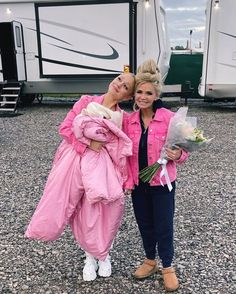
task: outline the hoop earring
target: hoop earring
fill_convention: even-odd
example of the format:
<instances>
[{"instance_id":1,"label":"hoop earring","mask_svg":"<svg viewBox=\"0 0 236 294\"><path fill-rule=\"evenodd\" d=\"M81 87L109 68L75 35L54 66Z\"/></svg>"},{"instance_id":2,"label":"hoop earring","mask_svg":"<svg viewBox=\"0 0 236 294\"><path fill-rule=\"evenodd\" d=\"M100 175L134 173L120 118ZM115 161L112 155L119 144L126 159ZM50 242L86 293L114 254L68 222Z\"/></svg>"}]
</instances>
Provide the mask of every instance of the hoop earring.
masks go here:
<instances>
[{"instance_id":1,"label":"hoop earring","mask_svg":"<svg viewBox=\"0 0 236 294\"><path fill-rule=\"evenodd\" d=\"M135 111L139 110L139 108L136 103L137 102L134 102L133 107L133 111Z\"/></svg>"}]
</instances>

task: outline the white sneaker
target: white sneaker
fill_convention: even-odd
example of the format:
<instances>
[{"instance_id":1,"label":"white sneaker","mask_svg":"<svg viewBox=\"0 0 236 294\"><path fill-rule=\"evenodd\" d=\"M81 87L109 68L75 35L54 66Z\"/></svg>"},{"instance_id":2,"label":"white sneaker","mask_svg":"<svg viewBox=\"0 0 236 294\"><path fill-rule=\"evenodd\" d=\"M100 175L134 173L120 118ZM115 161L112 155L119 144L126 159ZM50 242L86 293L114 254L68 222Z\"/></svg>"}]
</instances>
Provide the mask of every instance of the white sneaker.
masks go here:
<instances>
[{"instance_id":1,"label":"white sneaker","mask_svg":"<svg viewBox=\"0 0 236 294\"><path fill-rule=\"evenodd\" d=\"M110 256L107 256L107 257L104 262L103 260L102 262L100 259L98 263L99 265L98 275L102 277L107 277L111 276L112 270L111 272L111 267Z\"/></svg>"},{"instance_id":2,"label":"white sneaker","mask_svg":"<svg viewBox=\"0 0 236 294\"><path fill-rule=\"evenodd\" d=\"M96 270L97 272L98 266L97 262L94 257L90 256L87 256L85 261L85 265L83 269L83 280L86 281L92 281L96 279L97 275Z\"/></svg>"}]
</instances>

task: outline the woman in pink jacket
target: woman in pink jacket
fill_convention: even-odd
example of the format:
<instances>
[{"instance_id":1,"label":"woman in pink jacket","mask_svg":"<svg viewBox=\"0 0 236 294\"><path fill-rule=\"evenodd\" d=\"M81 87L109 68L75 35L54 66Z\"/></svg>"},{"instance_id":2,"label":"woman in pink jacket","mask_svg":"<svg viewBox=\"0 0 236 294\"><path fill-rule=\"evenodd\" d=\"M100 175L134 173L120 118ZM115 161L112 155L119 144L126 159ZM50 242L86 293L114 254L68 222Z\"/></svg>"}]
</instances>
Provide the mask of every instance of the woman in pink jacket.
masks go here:
<instances>
[{"instance_id":1,"label":"woman in pink jacket","mask_svg":"<svg viewBox=\"0 0 236 294\"><path fill-rule=\"evenodd\" d=\"M162 102L159 98L161 87L161 79L159 71L156 64L153 60L148 60L139 67L136 77L135 94L135 103L139 110L133 112L125 122L125 131L133 143L133 154L129 159L129 177L125 185L126 189L132 190L132 199L135 216L142 238L146 258L143 263L133 274L135 278L140 279L147 277L158 271L158 266L156 260L156 250L162 263L162 273L166 290L173 291L177 289L179 285L172 262L174 252L173 239L173 224L175 196L176 164L183 163L187 158L189 154L180 148L173 150L167 147L166 152L166 158L168 162L166 166L167 170L173 189L169 191L165 177L162 178L163 187L160 181L160 168L150 183L144 183L139 178L139 171L148 166L154 163L160 158L160 154L166 138L169 122L174 113L162 107Z\"/></svg>"},{"instance_id":2,"label":"woman in pink jacket","mask_svg":"<svg viewBox=\"0 0 236 294\"><path fill-rule=\"evenodd\" d=\"M83 279L86 281L93 281L97 276L97 269L100 276L107 277L111 275L111 266L109 254L108 254L120 225L124 207L124 194L122 190L122 181L120 197L114 199L110 202L104 201L98 201L95 203L91 203L86 195L84 184L81 174L81 163L92 165L90 160L86 162L87 155L95 152L93 157L102 154L102 150L109 153L109 148L114 149L113 153L124 145L118 139L126 137L129 142L130 150L131 155L131 143L128 137L119 129L113 133L117 138L110 147L94 139L84 138L80 141L76 136L75 127L74 123L80 114L91 102L102 105L110 113L119 111L122 119L122 112L118 105L120 101L129 99L133 96L134 82L134 76L130 73L124 73L115 78L110 84L106 94L99 96L93 96L85 95L76 103L60 125L59 133L64 139L57 150L50 174L46 183L43 195L35 211L26 231L25 236L31 239L50 241L55 240L60 237L66 225L70 224L75 238L79 244L86 252L86 256L85 265L83 271ZM100 129L105 131L104 136L111 130L106 125L112 129L116 127L111 121L107 121L102 117L101 119L94 117L93 122L97 120L104 121ZM90 188L92 184L98 186L104 183L98 180L104 179L102 174L100 178L97 174L98 181L89 182ZM126 155L119 154L119 158ZM115 168L119 168L118 164Z\"/></svg>"}]
</instances>

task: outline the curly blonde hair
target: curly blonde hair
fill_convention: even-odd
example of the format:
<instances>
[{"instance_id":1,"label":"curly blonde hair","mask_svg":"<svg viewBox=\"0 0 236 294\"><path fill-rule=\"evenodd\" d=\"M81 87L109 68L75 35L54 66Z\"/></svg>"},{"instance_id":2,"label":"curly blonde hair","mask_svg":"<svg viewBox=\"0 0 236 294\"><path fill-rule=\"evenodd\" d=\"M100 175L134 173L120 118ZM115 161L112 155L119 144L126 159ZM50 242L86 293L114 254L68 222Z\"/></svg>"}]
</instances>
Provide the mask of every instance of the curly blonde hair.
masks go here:
<instances>
[{"instance_id":1,"label":"curly blonde hair","mask_svg":"<svg viewBox=\"0 0 236 294\"><path fill-rule=\"evenodd\" d=\"M156 63L153 59L149 59L145 61L138 67L137 73L135 77L135 92L137 88L140 84L147 83L147 82L152 84L154 87L156 91L157 96L159 97L162 89L162 84L161 75Z\"/></svg>"}]
</instances>

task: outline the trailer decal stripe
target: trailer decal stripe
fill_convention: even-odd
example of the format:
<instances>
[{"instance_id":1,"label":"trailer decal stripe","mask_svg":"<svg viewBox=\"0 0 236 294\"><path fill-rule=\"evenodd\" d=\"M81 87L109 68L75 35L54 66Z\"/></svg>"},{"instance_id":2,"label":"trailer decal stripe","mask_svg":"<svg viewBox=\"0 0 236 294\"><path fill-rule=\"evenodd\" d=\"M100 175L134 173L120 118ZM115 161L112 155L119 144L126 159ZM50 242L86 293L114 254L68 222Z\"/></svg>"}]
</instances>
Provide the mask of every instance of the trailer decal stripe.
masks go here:
<instances>
[{"instance_id":1,"label":"trailer decal stripe","mask_svg":"<svg viewBox=\"0 0 236 294\"><path fill-rule=\"evenodd\" d=\"M234 35L220 31L218 31L218 32L231 37L236 38L236 35Z\"/></svg>"},{"instance_id":2,"label":"trailer decal stripe","mask_svg":"<svg viewBox=\"0 0 236 294\"><path fill-rule=\"evenodd\" d=\"M68 25L67 25L60 23L52 21L44 20L45 19L40 19L40 23L46 23L60 27L72 30L77 31L90 35L95 36L101 38L102 38L115 42L119 44L126 45L126 44L117 40L104 35L92 32L88 30L82 29L74 26ZM35 22L35 20L30 18L19 17L19 19L23 19Z\"/></svg>"},{"instance_id":3,"label":"trailer decal stripe","mask_svg":"<svg viewBox=\"0 0 236 294\"><path fill-rule=\"evenodd\" d=\"M219 64L224 66L233 67L231 68L236 68L236 66L234 65L227 64L219 62L216 64Z\"/></svg>"},{"instance_id":4,"label":"trailer decal stripe","mask_svg":"<svg viewBox=\"0 0 236 294\"><path fill-rule=\"evenodd\" d=\"M110 72L120 73L123 71L120 71L108 69L101 68L88 66L78 64L74 64L60 61L51 59L43 58L38 57L40 56L34 56L37 58L42 62L46 62L51 63L58 64L66 66L81 68L85 69L101 71Z\"/></svg>"},{"instance_id":5,"label":"trailer decal stripe","mask_svg":"<svg viewBox=\"0 0 236 294\"><path fill-rule=\"evenodd\" d=\"M70 49L53 44L49 43L49 44L58 48L59 48L72 52L87 56L96 58L101 59L113 59L113 60L118 58L119 56L118 52L109 44L108 45L112 50L113 51L112 54L108 55L100 55L89 53L84 52Z\"/></svg>"},{"instance_id":6,"label":"trailer decal stripe","mask_svg":"<svg viewBox=\"0 0 236 294\"><path fill-rule=\"evenodd\" d=\"M68 42L61 39L60 39L48 34L40 32L40 34L48 37L62 42L72 46L72 44ZM37 30L27 27L27 29L33 31L37 32Z\"/></svg>"}]
</instances>

